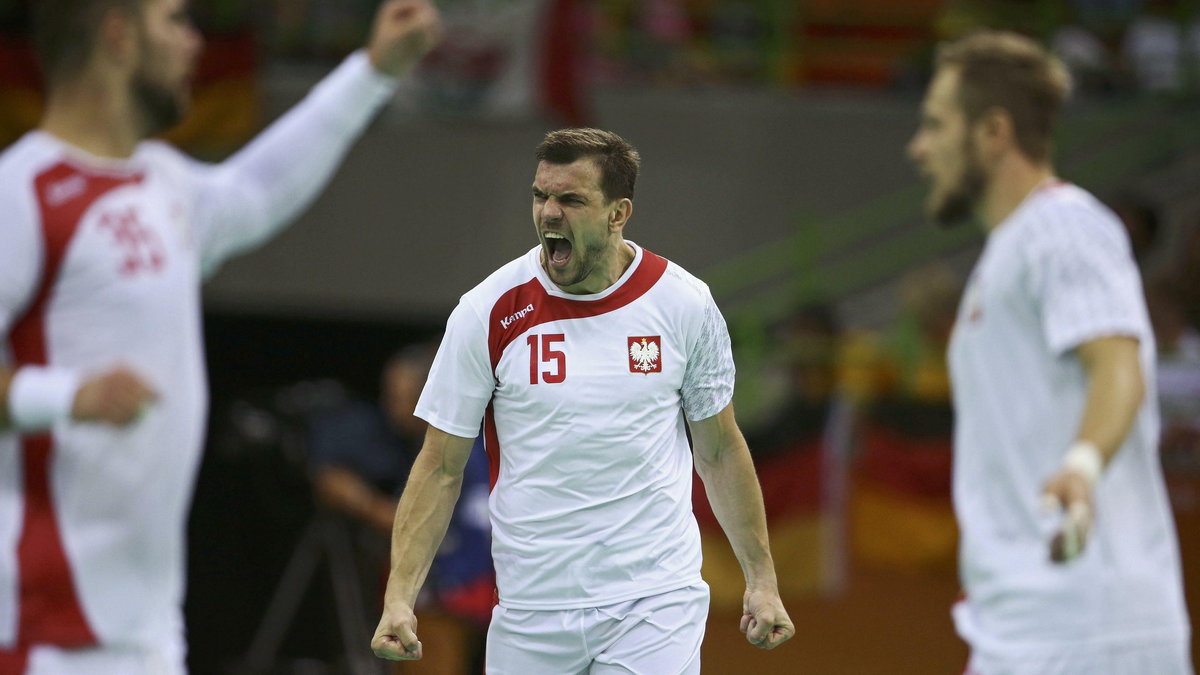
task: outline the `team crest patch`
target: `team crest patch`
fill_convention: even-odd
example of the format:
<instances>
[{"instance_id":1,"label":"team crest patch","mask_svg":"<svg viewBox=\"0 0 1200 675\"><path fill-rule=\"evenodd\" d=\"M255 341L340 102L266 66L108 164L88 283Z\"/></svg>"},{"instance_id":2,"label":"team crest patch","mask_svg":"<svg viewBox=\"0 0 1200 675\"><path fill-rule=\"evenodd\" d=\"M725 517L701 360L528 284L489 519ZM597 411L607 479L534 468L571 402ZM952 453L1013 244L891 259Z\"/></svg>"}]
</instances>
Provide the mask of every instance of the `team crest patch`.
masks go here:
<instances>
[{"instance_id":1,"label":"team crest patch","mask_svg":"<svg viewBox=\"0 0 1200 675\"><path fill-rule=\"evenodd\" d=\"M636 337L628 337L628 351L630 372L637 373L662 372L661 351L661 336L638 336Z\"/></svg>"}]
</instances>

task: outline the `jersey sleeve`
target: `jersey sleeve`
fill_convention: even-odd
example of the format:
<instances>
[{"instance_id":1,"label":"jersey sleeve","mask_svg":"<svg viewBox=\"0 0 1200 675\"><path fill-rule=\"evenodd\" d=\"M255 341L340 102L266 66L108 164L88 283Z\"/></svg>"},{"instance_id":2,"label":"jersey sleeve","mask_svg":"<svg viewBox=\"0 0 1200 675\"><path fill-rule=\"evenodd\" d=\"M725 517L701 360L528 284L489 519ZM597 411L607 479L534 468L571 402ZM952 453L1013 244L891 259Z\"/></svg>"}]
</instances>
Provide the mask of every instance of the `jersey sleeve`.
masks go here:
<instances>
[{"instance_id":1,"label":"jersey sleeve","mask_svg":"<svg viewBox=\"0 0 1200 675\"><path fill-rule=\"evenodd\" d=\"M478 434L484 412L492 397L495 386L495 380L490 363L485 322L465 297L452 313L415 411L416 415L441 431L465 438L475 438Z\"/></svg>"},{"instance_id":2,"label":"jersey sleeve","mask_svg":"<svg viewBox=\"0 0 1200 675\"><path fill-rule=\"evenodd\" d=\"M735 371L728 328L708 289L704 286L703 293L704 304L698 328L688 350L687 363L682 386L683 409L688 419L694 421L705 419L718 413L731 402L734 388Z\"/></svg>"},{"instance_id":3,"label":"jersey sleeve","mask_svg":"<svg viewBox=\"0 0 1200 675\"><path fill-rule=\"evenodd\" d=\"M13 194L16 185L0 189L0 197L8 206L0 215L0 337L8 336L17 320L32 300L36 291L44 255L43 241L30 206L27 201Z\"/></svg>"},{"instance_id":4,"label":"jersey sleeve","mask_svg":"<svg viewBox=\"0 0 1200 675\"><path fill-rule=\"evenodd\" d=\"M259 245L297 217L315 200L355 140L394 91L394 80L375 71L364 51L355 53L314 88L310 94L235 155L217 165L192 162L194 193L193 211L196 235L200 244L202 269L207 277L226 259Z\"/></svg>"},{"instance_id":5,"label":"jersey sleeve","mask_svg":"<svg viewBox=\"0 0 1200 675\"><path fill-rule=\"evenodd\" d=\"M1038 297L1044 338L1053 352L1063 354L1092 339L1109 336L1128 336L1145 339L1149 330L1140 277L1123 230L1117 222L1110 222L1098 213L1080 209L1064 211L1064 216L1046 223L1043 244L1034 251L1031 273L1033 291Z\"/></svg>"}]
</instances>

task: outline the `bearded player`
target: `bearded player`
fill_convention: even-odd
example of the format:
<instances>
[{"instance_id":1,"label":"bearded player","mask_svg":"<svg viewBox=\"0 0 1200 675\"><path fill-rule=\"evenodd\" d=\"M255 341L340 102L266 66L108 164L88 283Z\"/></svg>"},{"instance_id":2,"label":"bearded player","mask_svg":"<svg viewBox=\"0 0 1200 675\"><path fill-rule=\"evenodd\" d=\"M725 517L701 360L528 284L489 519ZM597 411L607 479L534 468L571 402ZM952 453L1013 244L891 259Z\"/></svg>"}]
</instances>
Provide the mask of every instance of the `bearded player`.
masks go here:
<instances>
[{"instance_id":1,"label":"bearded player","mask_svg":"<svg viewBox=\"0 0 1200 675\"><path fill-rule=\"evenodd\" d=\"M200 281L226 258L262 243L291 221L315 198L350 146L394 91L394 80L430 48L439 35L437 12L424 0L391 0L380 7L367 48L351 56L292 110L231 159L214 166L193 161L162 142L144 140L176 123L189 104L189 80L202 45L183 0L37 0L34 36L47 86L46 109L38 129L18 140L0 159L0 336L5 340L0 359L0 673L127 675L184 673L184 547L187 510L200 457L207 404L200 306Z\"/></svg>"},{"instance_id":2,"label":"bearded player","mask_svg":"<svg viewBox=\"0 0 1200 675\"><path fill-rule=\"evenodd\" d=\"M1057 177L1050 159L1051 132L1070 84L1063 65L1032 40L1009 33L985 32L942 46L909 155L930 180L929 215L944 225L972 219L987 231L987 243L964 292L948 352L955 411L953 497L961 532L960 571L966 597L953 609L957 630L969 644L971 675L1183 675L1192 672L1176 535L1157 454L1159 426L1153 381L1155 348L1130 243L1118 218L1086 191Z\"/></svg>"},{"instance_id":3,"label":"bearded player","mask_svg":"<svg viewBox=\"0 0 1200 675\"><path fill-rule=\"evenodd\" d=\"M698 673L710 592L701 577L700 535L691 508L692 461L747 580L741 629L752 644L771 650L795 632L781 602L769 547L761 492L731 405L734 371L727 328L706 286L678 266L625 239L639 163L637 151L617 135L594 129L569 129L550 133L538 148L531 207L539 244L465 294L453 314L416 411L430 426L397 511L384 613L371 645L379 656L402 661L423 655L413 605L451 514L476 430L483 419L493 486L490 502L498 598L487 637L488 673Z\"/></svg>"}]
</instances>

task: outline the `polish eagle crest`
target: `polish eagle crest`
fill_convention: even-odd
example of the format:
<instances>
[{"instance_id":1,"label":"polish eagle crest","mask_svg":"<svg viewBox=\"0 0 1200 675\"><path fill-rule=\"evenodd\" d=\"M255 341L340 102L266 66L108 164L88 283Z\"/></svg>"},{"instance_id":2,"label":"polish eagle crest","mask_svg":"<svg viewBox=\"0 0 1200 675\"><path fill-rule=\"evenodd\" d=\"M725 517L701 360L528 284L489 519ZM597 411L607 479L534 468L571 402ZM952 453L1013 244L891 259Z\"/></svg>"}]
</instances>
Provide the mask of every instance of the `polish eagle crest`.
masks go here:
<instances>
[{"instance_id":1,"label":"polish eagle crest","mask_svg":"<svg viewBox=\"0 0 1200 675\"><path fill-rule=\"evenodd\" d=\"M629 345L630 366L632 371L645 373L661 371L661 366L659 362L660 352L657 336L650 338L644 337L631 339Z\"/></svg>"}]
</instances>

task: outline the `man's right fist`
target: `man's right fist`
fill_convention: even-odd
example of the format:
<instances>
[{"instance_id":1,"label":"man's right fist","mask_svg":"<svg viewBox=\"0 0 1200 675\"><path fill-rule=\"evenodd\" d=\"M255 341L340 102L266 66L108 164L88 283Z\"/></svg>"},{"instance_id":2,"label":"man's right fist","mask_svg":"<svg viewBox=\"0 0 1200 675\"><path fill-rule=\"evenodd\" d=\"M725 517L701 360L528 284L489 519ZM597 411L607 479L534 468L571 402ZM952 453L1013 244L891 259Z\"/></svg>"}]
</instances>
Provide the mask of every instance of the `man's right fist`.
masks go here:
<instances>
[{"instance_id":1,"label":"man's right fist","mask_svg":"<svg viewBox=\"0 0 1200 675\"><path fill-rule=\"evenodd\" d=\"M429 0L388 0L382 4L377 13L367 48L370 59L375 68L392 77L400 76L410 69L441 40L443 31L440 14Z\"/></svg>"},{"instance_id":2,"label":"man's right fist","mask_svg":"<svg viewBox=\"0 0 1200 675\"><path fill-rule=\"evenodd\" d=\"M72 409L72 417L78 421L101 422L119 426L125 426L137 420L148 406L156 399L157 395L141 377L127 367L119 366L109 371L85 379L75 394Z\"/></svg>"}]
</instances>

